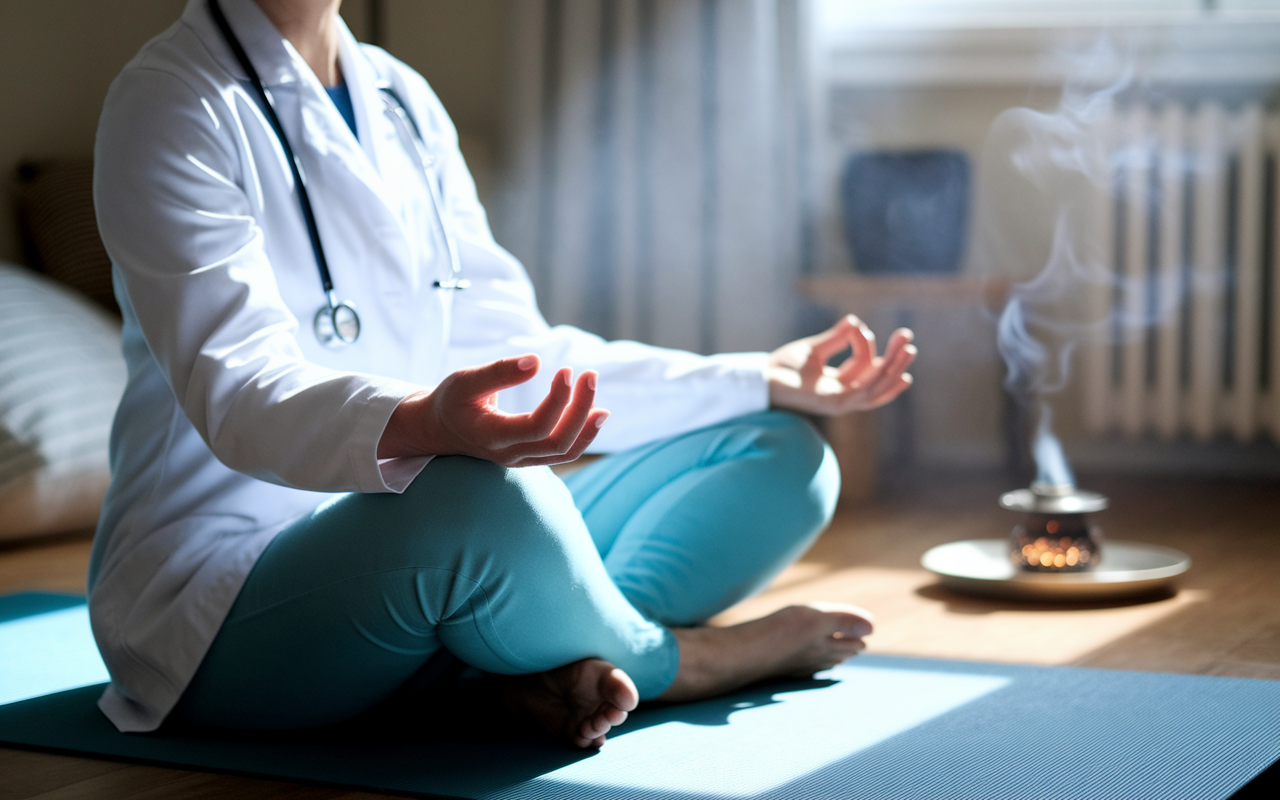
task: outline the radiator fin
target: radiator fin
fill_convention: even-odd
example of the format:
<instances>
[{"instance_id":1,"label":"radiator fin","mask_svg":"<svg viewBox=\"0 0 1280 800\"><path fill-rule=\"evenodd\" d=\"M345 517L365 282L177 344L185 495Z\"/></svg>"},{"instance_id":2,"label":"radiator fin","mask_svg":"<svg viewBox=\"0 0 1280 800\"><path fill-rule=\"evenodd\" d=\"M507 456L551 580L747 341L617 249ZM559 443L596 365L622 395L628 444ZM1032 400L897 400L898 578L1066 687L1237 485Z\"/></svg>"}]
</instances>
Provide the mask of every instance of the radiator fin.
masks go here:
<instances>
[{"instance_id":1,"label":"radiator fin","mask_svg":"<svg viewBox=\"0 0 1280 800\"><path fill-rule=\"evenodd\" d=\"M1174 102L1113 108L1099 120L1096 131L1097 175L1089 255L1102 268L1089 302L1102 334L1087 348L1082 373L1086 425L1094 433L1118 432L1131 437L1154 435L1166 440L1186 433L1201 441L1226 433L1243 442L1267 435L1280 441L1280 174L1280 114L1253 102L1232 108L1210 99L1190 106Z\"/></svg>"}]
</instances>

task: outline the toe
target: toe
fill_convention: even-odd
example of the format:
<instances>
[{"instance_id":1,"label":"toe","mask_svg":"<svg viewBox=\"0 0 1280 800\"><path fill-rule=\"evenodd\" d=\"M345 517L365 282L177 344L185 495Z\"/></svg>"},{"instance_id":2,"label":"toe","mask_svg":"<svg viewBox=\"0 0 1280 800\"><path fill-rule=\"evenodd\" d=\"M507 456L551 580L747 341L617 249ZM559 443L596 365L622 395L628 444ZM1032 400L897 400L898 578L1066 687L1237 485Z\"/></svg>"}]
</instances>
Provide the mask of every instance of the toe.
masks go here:
<instances>
[{"instance_id":1,"label":"toe","mask_svg":"<svg viewBox=\"0 0 1280 800\"><path fill-rule=\"evenodd\" d=\"M599 689L602 699L624 712L634 710L639 702L638 691L630 677L622 670L615 667L605 673L601 678Z\"/></svg>"},{"instance_id":2,"label":"toe","mask_svg":"<svg viewBox=\"0 0 1280 800\"><path fill-rule=\"evenodd\" d=\"M870 635L875 628L869 616L851 613L841 613L833 615L837 630L843 633L844 638L860 638Z\"/></svg>"},{"instance_id":3,"label":"toe","mask_svg":"<svg viewBox=\"0 0 1280 800\"><path fill-rule=\"evenodd\" d=\"M580 725L578 735L580 739L591 741L598 739L603 740L604 736L613 726L607 712L602 710L584 720Z\"/></svg>"},{"instance_id":4,"label":"toe","mask_svg":"<svg viewBox=\"0 0 1280 800\"><path fill-rule=\"evenodd\" d=\"M849 604L820 601L814 601L806 604L810 607L829 614L855 618L869 626L873 626L875 618L871 612L861 607Z\"/></svg>"},{"instance_id":5,"label":"toe","mask_svg":"<svg viewBox=\"0 0 1280 800\"><path fill-rule=\"evenodd\" d=\"M601 712L608 723L612 726L617 726L625 722L628 717L628 712L622 710L611 705L607 705Z\"/></svg>"}]
</instances>

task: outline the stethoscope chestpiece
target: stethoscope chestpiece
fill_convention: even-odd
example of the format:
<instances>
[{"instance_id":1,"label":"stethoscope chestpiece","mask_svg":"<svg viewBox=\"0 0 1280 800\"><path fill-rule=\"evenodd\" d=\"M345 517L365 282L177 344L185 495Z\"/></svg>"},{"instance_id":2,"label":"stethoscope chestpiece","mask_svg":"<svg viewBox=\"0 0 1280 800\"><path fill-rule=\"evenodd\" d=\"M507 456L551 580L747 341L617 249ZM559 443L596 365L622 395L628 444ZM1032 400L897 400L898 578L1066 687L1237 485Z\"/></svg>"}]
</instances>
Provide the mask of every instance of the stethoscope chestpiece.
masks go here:
<instances>
[{"instance_id":1,"label":"stethoscope chestpiece","mask_svg":"<svg viewBox=\"0 0 1280 800\"><path fill-rule=\"evenodd\" d=\"M315 334L320 343L326 347L337 349L353 343L358 339L361 331L361 324L359 316L353 304L347 301L333 303L331 297L330 304L320 307L314 318L313 325Z\"/></svg>"}]
</instances>

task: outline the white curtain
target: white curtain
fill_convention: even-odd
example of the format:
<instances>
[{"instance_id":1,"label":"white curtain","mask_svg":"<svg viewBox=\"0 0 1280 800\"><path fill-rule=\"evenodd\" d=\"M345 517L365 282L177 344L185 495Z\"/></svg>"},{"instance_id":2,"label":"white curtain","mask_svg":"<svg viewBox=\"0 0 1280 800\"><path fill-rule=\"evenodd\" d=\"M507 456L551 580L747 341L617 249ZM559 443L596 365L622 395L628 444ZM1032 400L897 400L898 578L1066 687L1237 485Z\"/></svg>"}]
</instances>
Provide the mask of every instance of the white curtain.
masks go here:
<instances>
[{"instance_id":1,"label":"white curtain","mask_svg":"<svg viewBox=\"0 0 1280 800\"><path fill-rule=\"evenodd\" d=\"M770 349L797 333L797 279L809 266L808 162L805 0L519 0L514 4L513 95L510 103L506 176L494 214L497 238L527 265L535 283L542 309L551 323L571 323L609 338L627 338L703 352Z\"/></svg>"}]
</instances>

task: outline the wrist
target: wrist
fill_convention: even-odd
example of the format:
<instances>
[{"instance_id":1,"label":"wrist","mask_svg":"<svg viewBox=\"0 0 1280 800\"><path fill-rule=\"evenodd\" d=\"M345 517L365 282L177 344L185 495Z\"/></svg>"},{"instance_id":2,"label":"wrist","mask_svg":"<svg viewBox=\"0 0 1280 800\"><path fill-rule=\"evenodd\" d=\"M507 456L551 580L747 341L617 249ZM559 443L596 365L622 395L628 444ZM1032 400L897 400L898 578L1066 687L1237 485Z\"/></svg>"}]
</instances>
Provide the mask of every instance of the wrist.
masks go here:
<instances>
[{"instance_id":1,"label":"wrist","mask_svg":"<svg viewBox=\"0 0 1280 800\"><path fill-rule=\"evenodd\" d=\"M769 407L773 409L795 409L795 396L800 390L800 382L799 375L793 370L776 366L771 364L766 367L765 374L768 391L768 397Z\"/></svg>"},{"instance_id":2,"label":"wrist","mask_svg":"<svg viewBox=\"0 0 1280 800\"><path fill-rule=\"evenodd\" d=\"M442 454L436 442L437 437L433 434L432 391L424 390L406 396L394 409L385 427L377 447L377 458L407 457Z\"/></svg>"}]
</instances>

